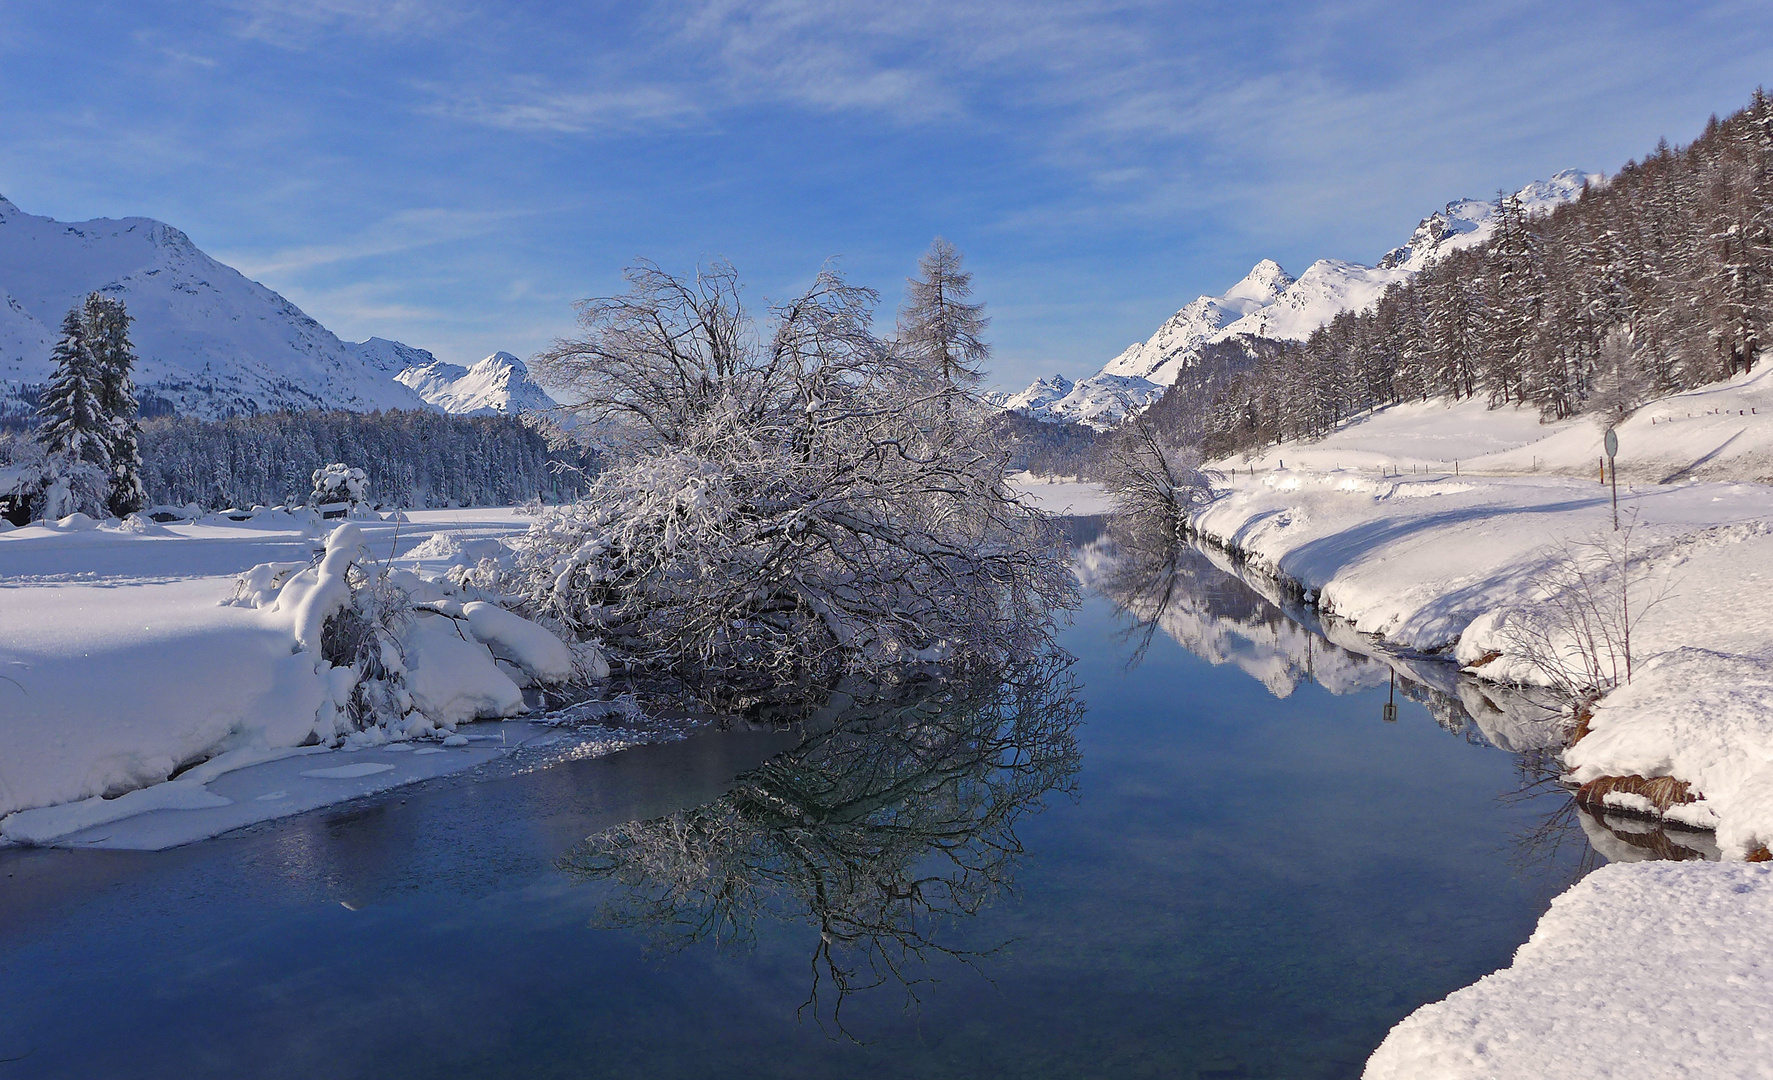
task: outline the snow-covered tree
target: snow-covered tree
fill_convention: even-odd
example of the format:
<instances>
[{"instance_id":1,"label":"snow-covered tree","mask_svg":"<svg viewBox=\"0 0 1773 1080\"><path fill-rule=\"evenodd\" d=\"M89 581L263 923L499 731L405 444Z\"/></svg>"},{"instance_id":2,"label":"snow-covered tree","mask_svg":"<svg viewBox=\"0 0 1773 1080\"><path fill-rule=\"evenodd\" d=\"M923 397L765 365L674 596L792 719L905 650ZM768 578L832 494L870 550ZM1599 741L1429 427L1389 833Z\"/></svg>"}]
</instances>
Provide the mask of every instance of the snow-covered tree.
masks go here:
<instances>
[{"instance_id":1,"label":"snow-covered tree","mask_svg":"<svg viewBox=\"0 0 1773 1080\"><path fill-rule=\"evenodd\" d=\"M112 431L102 402L103 380L94 356L81 309L77 306L65 316L61 336L52 355L55 367L39 398L37 439L47 453L40 476L39 494L34 498L33 515L52 519L79 512L98 517L105 516L111 461Z\"/></svg>"},{"instance_id":2,"label":"snow-covered tree","mask_svg":"<svg viewBox=\"0 0 1773 1080\"><path fill-rule=\"evenodd\" d=\"M136 359L128 332L131 320L123 301L94 292L86 298L83 314L84 330L98 378L98 402L108 426L111 489L106 502L112 515L123 516L140 509L145 502L139 445L138 401L132 375Z\"/></svg>"},{"instance_id":3,"label":"snow-covered tree","mask_svg":"<svg viewBox=\"0 0 1773 1080\"><path fill-rule=\"evenodd\" d=\"M314 471L312 475L313 489L310 500L317 505L349 504L353 508L368 502L368 478L365 470L335 462Z\"/></svg>"},{"instance_id":4,"label":"snow-covered tree","mask_svg":"<svg viewBox=\"0 0 1773 1080\"><path fill-rule=\"evenodd\" d=\"M580 419L623 434L612 462L577 503L545 516L520 540L516 571L485 583L527 597L533 612L578 635L602 639L616 660L636 670L667 671L725 692L858 672L881 673L910 662L987 660L1049 635L1053 610L1071 603L1075 589L1050 521L1005 487L1006 453L986 434L981 404L961 387L931 387L916 378L916 363L870 331L875 295L826 268L804 294L772 307L762 328L740 303L736 274L720 264L687 281L645 264L629 271L627 294L581 305L582 338L560 342L535 362L540 374L578 404ZM932 431L933 405L947 397L955 407L944 438Z\"/></svg>"},{"instance_id":5,"label":"snow-covered tree","mask_svg":"<svg viewBox=\"0 0 1773 1080\"><path fill-rule=\"evenodd\" d=\"M77 307L65 315L61 336L52 353L54 371L40 394L38 439L50 454L108 468L111 442L107 415L102 405L103 381L92 348L82 310Z\"/></svg>"}]
</instances>

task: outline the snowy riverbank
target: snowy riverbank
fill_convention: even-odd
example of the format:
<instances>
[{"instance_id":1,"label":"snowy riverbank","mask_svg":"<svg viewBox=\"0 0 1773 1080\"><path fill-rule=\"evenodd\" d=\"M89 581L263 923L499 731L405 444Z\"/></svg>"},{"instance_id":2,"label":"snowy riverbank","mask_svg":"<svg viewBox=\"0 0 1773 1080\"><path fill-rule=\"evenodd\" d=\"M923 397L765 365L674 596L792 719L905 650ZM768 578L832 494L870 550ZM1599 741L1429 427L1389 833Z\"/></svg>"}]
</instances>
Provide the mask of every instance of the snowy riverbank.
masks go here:
<instances>
[{"instance_id":1,"label":"snowy riverbank","mask_svg":"<svg viewBox=\"0 0 1773 1080\"><path fill-rule=\"evenodd\" d=\"M1578 559L1601 559L1600 578L1618 584L1611 490L1597 481L1600 428L1588 418L1547 426L1517 411L1432 402L1384 410L1315 444L1290 444L1221 463L1223 493L1192 521L1202 538L1242 559L1251 571L1292 582L1326 616L1399 649L1443 654L1482 678L1532 682L1543 673L1520 627L1545 624L1546 583ZM1765 368L1726 384L1652 403L1621 426L1620 515L1632 527L1629 569L1635 599L1661 598L1634 627L1632 679L1597 702L1564 757L1573 783L1633 777L1604 798L1609 809L1663 816L1673 825L1713 827L1724 860L1763 859L1773 836L1773 617L1765 597L1773 578L1773 487L1757 482L1773 471L1773 385ZM1773 984L1759 958L1773 942L1773 878L1760 868L1723 863L1608 866L1560 897L1509 968L1414 1014L1395 1030L1368 1067L1369 1078L1528 1077L1574 1070L1595 1076L1766 1075L1764 1042L1749 1019L1773 1008Z\"/></svg>"},{"instance_id":2,"label":"snowy riverbank","mask_svg":"<svg viewBox=\"0 0 1773 1080\"><path fill-rule=\"evenodd\" d=\"M419 578L486 554L529 522L508 509L416 512L399 521L359 521L342 528L273 509L239 522L222 515L180 523L41 524L0 533L0 839L18 842L158 848L486 763L518 749L587 753L633 743L639 736L600 731L572 737L528 724L467 724L519 716L528 710L521 691L530 681L569 674L574 659L558 638L507 613L452 601ZM404 715L353 733L338 725L355 679L319 656L318 623L343 597L327 566L356 557L386 566L428 607L403 624L400 689L415 707ZM256 566L265 568L247 590L237 587L238 576ZM322 550L334 553L308 570Z\"/></svg>"}]
</instances>

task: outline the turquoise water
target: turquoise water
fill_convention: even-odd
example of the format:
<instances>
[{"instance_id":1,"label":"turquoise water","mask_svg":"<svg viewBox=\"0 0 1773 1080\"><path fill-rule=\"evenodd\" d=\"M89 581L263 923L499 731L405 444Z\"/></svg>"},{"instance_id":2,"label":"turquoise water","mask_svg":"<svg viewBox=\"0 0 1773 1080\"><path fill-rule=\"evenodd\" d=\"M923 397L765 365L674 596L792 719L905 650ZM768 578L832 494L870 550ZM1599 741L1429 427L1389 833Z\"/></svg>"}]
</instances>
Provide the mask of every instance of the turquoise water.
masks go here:
<instances>
[{"instance_id":1,"label":"turquoise water","mask_svg":"<svg viewBox=\"0 0 1773 1080\"><path fill-rule=\"evenodd\" d=\"M1431 709L1392 688L1389 670L1314 637L1238 582L1195 562L1141 652L1140 619L1154 612L1138 595L1092 596L1064 634L1076 696L1050 671L1017 698L959 696L916 741L891 723L802 743L793 734L703 731L687 741L480 783L448 783L163 853L0 851L0 1059L0 1077L1349 1077L1400 1017L1508 962L1550 900L1596 860L1558 790L1537 786L1532 759L1492 747L1445 697Z\"/></svg>"}]
</instances>

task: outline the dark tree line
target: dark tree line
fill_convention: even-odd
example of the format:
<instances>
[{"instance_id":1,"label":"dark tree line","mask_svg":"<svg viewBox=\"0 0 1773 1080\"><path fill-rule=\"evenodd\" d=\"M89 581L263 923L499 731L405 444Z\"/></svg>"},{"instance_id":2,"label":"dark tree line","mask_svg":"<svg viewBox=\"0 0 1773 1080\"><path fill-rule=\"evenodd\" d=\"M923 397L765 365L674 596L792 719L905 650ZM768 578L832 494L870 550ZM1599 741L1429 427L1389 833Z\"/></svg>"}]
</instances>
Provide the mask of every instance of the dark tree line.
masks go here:
<instances>
[{"instance_id":1,"label":"dark tree line","mask_svg":"<svg viewBox=\"0 0 1773 1080\"><path fill-rule=\"evenodd\" d=\"M1021 413L1005 411L990 419L993 433L1003 441L1009 452L1007 468L1012 471L1028 471L1040 476L1065 476L1094 480L1103 479L1108 436L1082 424L1038 420Z\"/></svg>"},{"instance_id":2,"label":"dark tree line","mask_svg":"<svg viewBox=\"0 0 1773 1080\"><path fill-rule=\"evenodd\" d=\"M518 504L534 499L557 502L575 497L586 483L577 469L591 471L596 462L587 455L550 449L545 438L516 418L500 416L457 417L426 411L394 411L363 414L342 411L270 413L212 421L185 417L160 418L141 424L142 477L150 503L180 505L195 502L206 507L292 504L307 501L316 470L336 461L366 470L371 500L387 505L427 507Z\"/></svg>"},{"instance_id":3,"label":"dark tree line","mask_svg":"<svg viewBox=\"0 0 1773 1080\"><path fill-rule=\"evenodd\" d=\"M1749 370L1767 339L1773 271L1773 101L1758 90L1749 106L1724 120L1712 119L1701 136L1683 149L1661 143L1652 155L1548 214L1529 216L1514 197L1503 198L1490 240L1440 260L1363 312L1343 313L1302 343L1228 342L1178 382L1152 410L1153 421L1213 457L1286 440L1317 438L1353 416L1377 407L1431 397L1480 398L1490 406L1529 406L1551 420L1598 408L1622 414L1650 397L1703 385Z\"/></svg>"}]
</instances>

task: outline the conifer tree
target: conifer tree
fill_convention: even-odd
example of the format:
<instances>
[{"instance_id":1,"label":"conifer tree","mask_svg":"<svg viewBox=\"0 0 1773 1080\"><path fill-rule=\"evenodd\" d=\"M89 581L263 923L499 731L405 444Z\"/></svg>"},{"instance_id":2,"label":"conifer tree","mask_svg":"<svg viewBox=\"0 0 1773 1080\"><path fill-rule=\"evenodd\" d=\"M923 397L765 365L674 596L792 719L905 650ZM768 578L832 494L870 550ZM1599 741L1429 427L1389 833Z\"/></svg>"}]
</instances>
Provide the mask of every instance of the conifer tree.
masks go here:
<instances>
[{"instance_id":1,"label":"conifer tree","mask_svg":"<svg viewBox=\"0 0 1773 1080\"><path fill-rule=\"evenodd\" d=\"M87 325L78 306L65 315L61 337L52 354L55 370L41 393L38 413L42 422L37 437L51 457L70 463L84 463L108 469L110 465L111 431L102 403L102 381L87 333Z\"/></svg>"},{"instance_id":2,"label":"conifer tree","mask_svg":"<svg viewBox=\"0 0 1773 1080\"><path fill-rule=\"evenodd\" d=\"M131 319L122 300L107 298L95 292L87 296L83 318L86 334L99 378L99 403L109 425L111 488L107 503L111 513L120 517L139 510L145 503L139 446L138 406L132 374L136 358L127 332Z\"/></svg>"},{"instance_id":3,"label":"conifer tree","mask_svg":"<svg viewBox=\"0 0 1773 1080\"><path fill-rule=\"evenodd\" d=\"M900 316L898 342L905 354L939 389L945 400L957 394L970 393L983 379L981 365L989 356L989 345L981 338L990 320L983 314L984 304L965 302L971 294L971 273L961 270L962 256L952 243L938 236L919 260L920 276L908 279L907 300Z\"/></svg>"}]
</instances>

